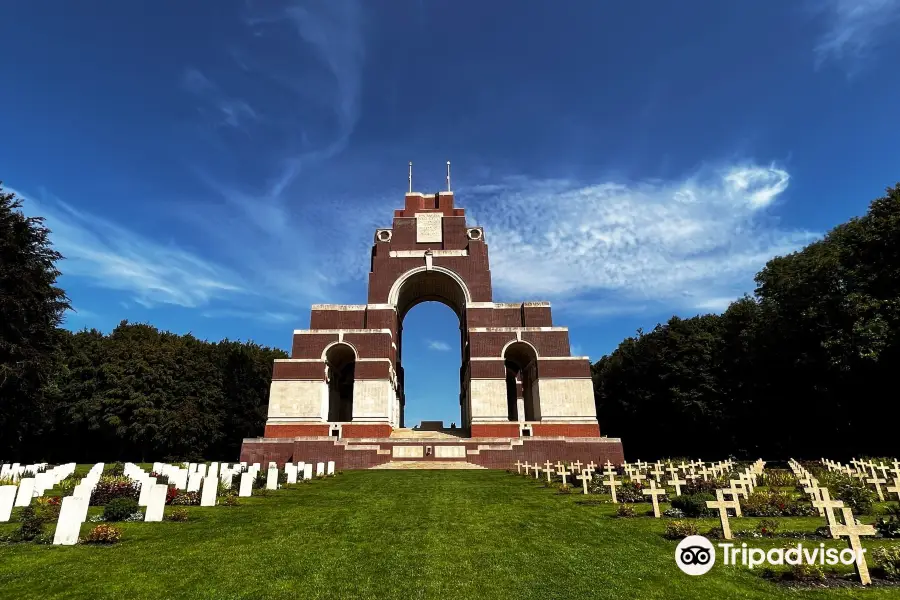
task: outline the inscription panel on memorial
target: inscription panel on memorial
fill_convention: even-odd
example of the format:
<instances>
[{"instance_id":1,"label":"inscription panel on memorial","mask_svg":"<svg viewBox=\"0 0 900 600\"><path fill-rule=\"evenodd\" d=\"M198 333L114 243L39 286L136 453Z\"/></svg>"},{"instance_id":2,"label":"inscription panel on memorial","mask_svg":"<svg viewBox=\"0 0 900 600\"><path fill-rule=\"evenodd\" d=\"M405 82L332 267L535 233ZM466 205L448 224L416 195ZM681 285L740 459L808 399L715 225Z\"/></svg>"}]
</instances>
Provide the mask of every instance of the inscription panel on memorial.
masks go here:
<instances>
[{"instance_id":1,"label":"inscription panel on memorial","mask_svg":"<svg viewBox=\"0 0 900 600\"><path fill-rule=\"evenodd\" d=\"M442 242L442 213L416 213L417 243L421 243Z\"/></svg>"}]
</instances>

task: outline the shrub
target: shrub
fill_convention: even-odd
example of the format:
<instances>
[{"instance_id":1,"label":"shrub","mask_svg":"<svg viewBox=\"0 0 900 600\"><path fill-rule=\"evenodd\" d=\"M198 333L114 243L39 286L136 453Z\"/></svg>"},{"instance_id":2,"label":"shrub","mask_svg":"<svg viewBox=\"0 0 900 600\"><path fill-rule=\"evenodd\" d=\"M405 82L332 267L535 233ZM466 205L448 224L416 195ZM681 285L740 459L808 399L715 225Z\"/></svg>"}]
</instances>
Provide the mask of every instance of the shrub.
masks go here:
<instances>
[{"instance_id":1,"label":"shrub","mask_svg":"<svg viewBox=\"0 0 900 600\"><path fill-rule=\"evenodd\" d=\"M138 502L132 498L120 497L112 500L105 506L103 514L104 520L113 522L122 521L126 519L139 510Z\"/></svg>"},{"instance_id":2,"label":"shrub","mask_svg":"<svg viewBox=\"0 0 900 600\"><path fill-rule=\"evenodd\" d=\"M889 538L900 538L900 519L895 516L890 516L889 518L879 517L874 525L876 529L882 537Z\"/></svg>"},{"instance_id":3,"label":"shrub","mask_svg":"<svg viewBox=\"0 0 900 600\"><path fill-rule=\"evenodd\" d=\"M104 473L116 477L120 477L124 476L124 464L120 462L114 462L116 463L109 464L105 466Z\"/></svg>"},{"instance_id":4,"label":"shrub","mask_svg":"<svg viewBox=\"0 0 900 600\"><path fill-rule=\"evenodd\" d=\"M18 533L18 538L25 541L31 541L42 534L45 523L49 520L47 514L38 507L34 506L23 507L21 514L20 512L19 520L21 524Z\"/></svg>"},{"instance_id":5,"label":"shrub","mask_svg":"<svg viewBox=\"0 0 900 600\"><path fill-rule=\"evenodd\" d=\"M821 581L825 578L823 570L819 565L802 562L802 563L792 566L791 571L791 578L795 581L804 582Z\"/></svg>"},{"instance_id":6,"label":"shrub","mask_svg":"<svg viewBox=\"0 0 900 600\"><path fill-rule=\"evenodd\" d=\"M572 492L572 487L568 485L560 483L559 485L558 483L558 492L556 493L563 494L571 494Z\"/></svg>"},{"instance_id":7,"label":"shrub","mask_svg":"<svg viewBox=\"0 0 900 600\"><path fill-rule=\"evenodd\" d=\"M165 519L170 521L177 522L183 522L188 520L189 515L187 509L182 507L175 507L168 511L166 515L165 514Z\"/></svg>"},{"instance_id":8,"label":"shrub","mask_svg":"<svg viewBox=\"0 0 900 600\"><path fill-rule=\"evenodd\" d=\"M56 486L57 489L59 489L62 496L68 496L72 494L78 482L78 480L73 476L69 476L60 481Z\"/></svg>"},{"instance_id":9,"label":"shrub","mask_svg":"<svg viewBox=\"0 0 900 600\"><path fill-rule=\"evenodd\" d=\"M102 476L95 487L91 495L90 504L95 506L100 505L105 505L115 498L131 498L135 500L139 498L140 490L137 484L124 477Z\"/></svg>"},{"instance_id":10,"label":"shrub","mask_svg":"<svg viewBox=\"0 0 900 600\"><path fill-rule=\"evenodd\" d=\"M747 498L740 500L744 516L761 517L811 516L816 512L810 504L800 503L789 493L777 490L771 489L769 490L756 490Z\"/></svg>"},{"instance_id":11,"label":"shrub","mask_svg":"<svg viewBox=\"0 0 900 600\"><path fill-rule=\"evenodd\" d=\"M867 487L865 483L857 479L845 477L838 484L835 489L836 498L841 500L856 514L868 514L871 512L873 503L876 497L874 492Z\"/></svg>"},{"instance_id":12,"label":"shrub","mask_svg":"<svg viewBox=\"0 0 900 600\"><path fill-rule=\"evenodd\" d=\"M181 506L195 506L200 505L201 496L200 492L196 492L178 491L171 501L170 505Z\"/></svg>"},{"instance_id":13,"label":"shrub","mask_svg":"<svg viewBox=\"0 0 900 600\"><path fill-rule=\"evenodd\" d=\"M636 517L636 512L634 507L628 504L618 504L616 514L617 517Z\"/></svg>"},{"instance_id":14,"label":"shrub","mask_svg":"<svg viewBox=\"0 0 900 600\"><path fill-rule=\"evenodd\" d=\"M637 503L646 501L647 497L642 494L642 487L639 481L629 481L623 483L617 490L617 500L621 503Z\"/></svg>"},{"instance_id":15,"label":"shrub","mask_svg":"<svg viewBox=\"0 0 900 600\"><path fill-rule=\"evenodd\" d=\"M772 519L763 519L756 524L756 532L764 537L774 537L775 534L779 526L778 522Z\"/></svg>"},{"instance_id":16,"label":"shrub","mask_svg":"<svg viewBox=\"0 0 900 600\"><path fill-rule=\"evenodd\" d=\"M900 581L900 546L885 546L874 549L871 554L874 569L879 575L886 579L894 581Z\"/></svg>"},{"instance_id":17,"label":"shrub","mask_svg":"<svg viewBox=\"0 0 900 600\"><path fill-rule=\"evenodd\" d=\"M681 487L682 495L692 495L704 493L705 494L711 494L715 500L715 491L724 487L727 487L726 482L719 479L711 479L707 480L698 479L690 481L685 485Z\"/></svg>"},{"instance_id":18,"label":"shrub","mask_svg":"<svg viewBox=\"0 0 900 600\"><path fill-rule=\"evenodd\" d=\"M711 515L713 511L706 506L706 501L714 501L716 498L714 494L704 492L684 495L672 498L671 503L672 508L680 510L687 517L694 518Z\"/></svg>"},{"instance_id":19,"label":"shrub","mask_svg":"<svg viewBox=\"0 0 900 600\"><path fill-rule=\"evenodd\" d=\"M677 508L670 508L665 510L662 514L667 517L678 519L686 517L683 511Z\"/></svg>"},{"instance_id":20,"label":"shrub","mask_svg":"<svg viewBox=\"0 0 900 600\"><path fill-rule=\"evenodd\" d=\"M770 487L792 487L796 486L798 482L796 477L790 471L782 469L772 469L764 472L758 479L758 485Z\"/></svg>"},{"instance_id":21,"label":"shrub","mask_svg":"<svg viewBox=\"0 0 900 600\"><path fill-rule=\"evenodd\" d=\"M267 473L260 470L257 474L253 482L252 489L263 489L266 487Z\"/></svg>"},{"instance_id":22,"label":"shrub","mask_svg":"<svg viewBox=\"0 0 900 600\"><path fill-rule=\"evenodd\" d=\"M180 492L177 488L173 486L169 486L167 489L165 504L167 505L171 505Z\"/></svg>"},{"instance_id":23,"label":"shrub","mask_svg":"<svg viewBox=\"0 0 900 600\"><path fill-rule=\"evenodd\" d=\"M229 493L222 496L219 503L223 506L239 506L240 502L238 495L234 493Z\"/></svg>"},{"instance_id":24,"label":"shrub","mask_svg":"<svg viewBox=\"0 0 900 600\"><path fill-rule=\"evenodd\" d=\"M705 537L712 539L723 539L724 533L721 527L713 527L707 532Z\"/></svg>"},{"instance_id":25,"label":"shrub","mask_svg":"<svg viewBox=\"0 0 900 600\"><path fill-rule=\"evenodd\" d=\"M688 521L678 520L680 521L672 521L666 524L664 535L664 537L671 540L682 539L689 536L699 534L699 529L695 523Z\"/></svg>"},{"instance_id":26,"label":"shrub","mask_svg":"<svg viewBox=\"0 0 900 600\"><path fill-rule=\"evenodd\" d=\"M121 529L114 526L104 524L100 524L92 529L83 540L84 543L93 544L111 544L119 542L122 534Z\"/></svg>"}]
</instances>

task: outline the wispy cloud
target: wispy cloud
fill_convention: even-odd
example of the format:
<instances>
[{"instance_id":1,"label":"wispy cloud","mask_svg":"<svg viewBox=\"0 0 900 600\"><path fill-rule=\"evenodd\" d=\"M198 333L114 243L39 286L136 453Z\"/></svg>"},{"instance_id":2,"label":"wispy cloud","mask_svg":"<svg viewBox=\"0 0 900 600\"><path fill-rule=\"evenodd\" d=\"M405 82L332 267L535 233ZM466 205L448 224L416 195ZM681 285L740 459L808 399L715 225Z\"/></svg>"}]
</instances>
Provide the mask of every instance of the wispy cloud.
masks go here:
<instances>
[{"instance_id":1,"label":"wispy cloud","mask_svg":"<svg viewBox=\"0 0 900 600\"><path fill-rule=\"evenodd\" d=\"M201 316L212 319L225 319L227 320L240 319L244 320L249 319L263 322L280 324L285 323L298 322L298 315L292 313L257 310L218 309L216 310L206 310L201 313Z\"/></svg>"},{"instance_id":2,"label":"wispy cloud","mask_svg":"<svg viewBox=\"0 0 900 600\"><path fill-rule=\"evenodd\" d=\"M353 206L352 219L339 199L306 196L296 183L302 172L340 154L346 147L358 122L365 51L362 3L354 1L340 2L295 2L275 10L255 4L244 25L252 35L235 41L232 47L221 49L227 60L234 61L244 86L259 90L251 109L233 101L220 111L240 122L251 139L265 140L263 156L252 156L252 168L222 170L197 158L191 166L215 198L181 207L183 217L190 220L240 268L257 274L267 288L300 304L327 299L334 285L362 276L364 261L346 254L332 255L327 263L311 258L322 245L333 245L335 239L347 239L361 257L367 252L365 246L356 246L357 241L371 243L371 229L381 222L368 207ZM197 93L217 95L228 86L214 82L198 68L191 67L185 72L184 85ZM246 152L244 140L223 136L216 151L232 156ZM258 112L267 118L251 119ZM233 244L236 239L244 240L240 246Z\"/></svg>"},{"instance_id":3,"label":"wispy cloud","mask_svg":"<svg viewBox=\"0 0 900 600\"><path fill-rule=\"evenodd\" d=\"M811 4L815 13L822 16L826 22L826 28L814 49L818 65L830 59L845 61L865 58L870 51L886 40L889 36L896 35L896 26L900 16L900 0L818 0Z\"/></svg>"},{"instance_id":4,"label":"wispy cloud","mask_svg":"<svg viewBox=\"0 0 900 600\"><path fill-rule=\"evenodd\" d=\"M259 120L259 116L256 111L246 100L229 95L224 91L204 73L195 67L189 67L183 72L182 81L185 89L206 101L211 103L218 110L220 122L239 129L249 121Z\"/></svg>"},{"instance_id":5,"label":"wispy cloud","mask_svg":"<svg viewBox=\"0 0 900 600\"><path fill-rule=\"evenodd\" d=\"M611 182L588 185L562 180L509 179L500 190L492 189L486 194L474 191L477 202L467 201L476 220L485 227L490 248L494 287L507 299L559 299L561 307L609 314L641 311L648 305L709 310L723 308L724 298L736 298L752 286L752 277L769 258L796 250L816 237L816 233L781 229L766 212L787 188L790 174L777 167L748 164L697 174L679 181Z\"/></svg>"},{"instance_id":6,"label":"wispy cloud","mask_svg":"<svg viewBox=\"0 0 900 600\"><path fill-rule=\"evenodd\" d=\"M451 346L445 342L430 340L428 343L428 349L437 351L446 352L451 350Z\"/></svg>"},{"instance_id":7,"label":"wispy cloud","mask_svg":"<svg viewBox=\"0 0 900 600\"><path fill-rule=\"evenodd\" d=\"M27 194L12 190L25 200L24 209L29 214L43 216L52 232L51 240L54 247L67 258L61 265L64 274L88 280L98 287L122 291L130 294L132 300L146 306L165 304L187 307L203 306L216 299L246 294L242 279L227 268L206 260L190 251L173 244L167 245L152 240L98 216L78 210L66 203L46 194L37 199Z\"/></svg>"}]
</instances>

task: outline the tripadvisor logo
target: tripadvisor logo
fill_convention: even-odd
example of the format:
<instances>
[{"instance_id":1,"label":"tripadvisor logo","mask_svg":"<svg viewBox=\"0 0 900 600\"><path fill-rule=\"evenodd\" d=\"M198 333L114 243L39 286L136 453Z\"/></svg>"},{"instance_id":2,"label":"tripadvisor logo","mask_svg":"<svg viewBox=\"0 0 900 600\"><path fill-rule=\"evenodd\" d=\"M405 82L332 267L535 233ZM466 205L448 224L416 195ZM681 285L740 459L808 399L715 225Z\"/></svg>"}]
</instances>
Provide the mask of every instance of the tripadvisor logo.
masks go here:
<instances>
[{"instance_id":1,"label":"tripadvisor logo","mask_svg":"<svg viewBox=\"0 0 900 600\"><path fill-rule=\"evenodd\" d=\"M676 564L685 573L689 575L702 575L706 573L711 569L715 562L715 550L712 543L706 538L702 536L695 535L684 538L677 546L675 553Z\"/></svg>"},{"instance_id":2,"label":"tripadvisor logo","mask_svg":"<svg viewBox=\"0 0 900 600\"><path fill-rule=\"evenodd\" d=\"M750 548L745 542L738 546L732 543L718 543L718 547L722 550L723 565L742 565L751 569L764 564L771 565L786 565L814 564L834 566L838 564L851 565L864 556L866 549L861 549L859 558L854 550L847 548L840 550L833 548L825 548L824 544L811 548L805 547L801 544L790 548L772 548L767 551L761 548ZM703 575L712 568L716 560L716 552L712 543L705 536L687 536L677 545L675 553L676 564L687 575Z\"/></svg>"}]
</instances>

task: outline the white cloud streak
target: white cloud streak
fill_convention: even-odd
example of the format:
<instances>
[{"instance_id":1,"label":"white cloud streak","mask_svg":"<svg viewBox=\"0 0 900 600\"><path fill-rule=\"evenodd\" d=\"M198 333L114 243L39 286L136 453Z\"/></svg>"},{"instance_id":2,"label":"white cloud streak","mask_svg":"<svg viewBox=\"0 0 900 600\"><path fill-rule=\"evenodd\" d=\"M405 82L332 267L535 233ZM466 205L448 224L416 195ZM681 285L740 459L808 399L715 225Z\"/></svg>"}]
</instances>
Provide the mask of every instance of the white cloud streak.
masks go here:
<instances>
[{"instance_id":1,"label":"white cloud streak","mask_svg":"<svg viewBox=\"0 0 900 600\"><path fill-rule=\"evenodd\" d=\"M88 280L98 287L127 292L134 301L146 306L165 304L186 307L199 307L218 299L246 294L244 284L234 272L175 245L163 245L100 217L80 211L55 198L47 197L37 200L27 194L11 190L25 200L24 207L26 214L44 217L51 234L52 245L67 259L59 265L65 275Z\"/></svg>"},{"instance_id":2,"label":"white cloud streak","mask_svg":"<svg viewBox=\"0 0 900 600\"><path fill-rule=\"evenodd\" d=\"M789 173L773 166L741 165L706 175L698 174L680 181L650 181L633 184L610 182L587 186L568 181L534 181L522 178L512 179L485 194L475 191L476 203L461 193L461 201L484 228L490 252L495 295L517 300L560 299L560 307L596 315L642 312L648 305L718 311L752 287L752 278L769 258L796 250L817 237L817 233L778 229L765 212L788 187Z\"/></svg>"},{"instance_id":3,"label":"white cloud streak","mask_svg":"<svg viewBox=\"0 0 900 600\"><path fill-rule=\"evenodd\" d=\"M451 350L451 346L445 342L430 340L428 343L428 349L443 352L447 352Z\"/></svg>"},{"instance_id":4,"label":"white cloud streak","mask_svg":"<svg viewBox=\"0 0 900 600\"><path fill-rule=\"evenodd\" d=\"M877 45L883 42L896 32L896 25L900 17L900 0L818 0L812 4L814 12L823 16L826 21L826 28L814 49L818 65L830 59L856 61L867 56Z\"/></svg>"}]
</instances>

